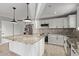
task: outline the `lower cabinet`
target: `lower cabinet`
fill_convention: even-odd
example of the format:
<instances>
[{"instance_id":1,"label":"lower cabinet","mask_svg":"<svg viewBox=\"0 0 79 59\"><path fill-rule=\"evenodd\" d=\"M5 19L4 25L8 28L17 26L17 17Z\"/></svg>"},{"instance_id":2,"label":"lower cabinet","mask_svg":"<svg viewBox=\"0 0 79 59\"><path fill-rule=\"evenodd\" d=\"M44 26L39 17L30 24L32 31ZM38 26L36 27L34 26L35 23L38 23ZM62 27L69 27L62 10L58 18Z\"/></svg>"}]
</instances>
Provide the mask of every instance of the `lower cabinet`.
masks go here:
<instances>
[{"instance_id":1,"label":"lower cabinet","mask_svg":"<svg viewBox=\"0 0 79 59\"><path fill-rule=\"evenodd\" d=\"M50 44L63 45L64 45L64 36L56 34L49 34L48 37L48 43Z\"/></svg>"}]
</instances>

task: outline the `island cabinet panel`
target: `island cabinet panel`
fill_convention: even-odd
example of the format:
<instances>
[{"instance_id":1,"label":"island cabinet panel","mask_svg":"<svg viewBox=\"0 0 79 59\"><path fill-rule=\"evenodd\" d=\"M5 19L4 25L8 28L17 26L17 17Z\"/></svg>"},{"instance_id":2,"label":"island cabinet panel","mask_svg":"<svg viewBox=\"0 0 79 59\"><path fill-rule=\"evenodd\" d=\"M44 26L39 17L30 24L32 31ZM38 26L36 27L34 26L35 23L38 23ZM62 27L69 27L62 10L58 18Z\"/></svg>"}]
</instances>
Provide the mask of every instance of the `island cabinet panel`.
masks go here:
<instances>
[{"instance_id":1,"label":"island cabinet panel","mask_svg":"<svg viewBox=\"0 0 79 59\"><path fill-rule=\"evenodd\" d=\"M44 37L42 38L36 42L34 43L25 43L17 41L13 41L9 39L3 39L2 42L3 43L9 42L9 50L21 56L42 56L44 53L44 43L45 45L44 41Z\"/></svg>"}]
</instances>

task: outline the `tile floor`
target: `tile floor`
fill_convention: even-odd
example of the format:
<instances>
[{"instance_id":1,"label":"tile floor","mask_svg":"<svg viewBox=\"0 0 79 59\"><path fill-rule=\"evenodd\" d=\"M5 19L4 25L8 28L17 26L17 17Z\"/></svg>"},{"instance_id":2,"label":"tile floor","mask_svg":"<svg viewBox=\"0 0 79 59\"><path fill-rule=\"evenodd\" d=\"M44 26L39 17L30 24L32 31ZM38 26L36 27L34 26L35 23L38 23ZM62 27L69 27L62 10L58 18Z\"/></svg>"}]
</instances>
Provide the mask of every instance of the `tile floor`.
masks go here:
<instances>
[{"instance_id":1,"label":"tile floor","mask_svg":"<svg viewBox=\"0 0 79 59\"><path fill-rule=\"evenodd\" d=\"M18 56L18 55L14 53L9 50L9 43L3 43L5 44L1 44L0 47L0 56Z\"/></svg>"},{"instance_id":2,"label":"tile floor","mask_svg":"<svg viewBox=\"0 0 79 59\"><path fill-rule=\"evenodd\" d=\"M49 44L45 44L45 52L44 56L65 56L65 52L63 47L55 45ZM9 46L7 42L6 44L0 45L0 56L18 56L18 55L10 51L9 50Z\"/></svg>"},{"instance_id":3,"label":"tile floor","mask_svg":"<svg viewBox=\"0 0 79 59\"><path fill-rule=\"evenodd\" d=\"M55 45L49 44L45 44L45 52L44 56L65 56L66 55L65 52L64 47Z\"/></svg>"}]
</instances>

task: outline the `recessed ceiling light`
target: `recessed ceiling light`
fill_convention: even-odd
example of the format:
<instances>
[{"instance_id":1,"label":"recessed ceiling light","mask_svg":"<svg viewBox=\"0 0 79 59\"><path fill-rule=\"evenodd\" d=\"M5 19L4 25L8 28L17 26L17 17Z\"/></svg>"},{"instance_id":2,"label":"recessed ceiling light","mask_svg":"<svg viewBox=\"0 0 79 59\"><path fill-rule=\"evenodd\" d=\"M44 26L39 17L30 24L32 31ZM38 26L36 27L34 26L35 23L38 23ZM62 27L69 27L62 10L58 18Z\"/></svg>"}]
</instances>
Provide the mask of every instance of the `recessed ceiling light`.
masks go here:
<instances>
[{"instance_id":1,"label":"recessed ceiling light","mask_svg":"<svg viewBox=\"0 0 79 59\"><path fill-rule=\"evenodd\" d=\"M57 14L57 12L54 12L54 14Z\"/></svg>"}]
</instances>

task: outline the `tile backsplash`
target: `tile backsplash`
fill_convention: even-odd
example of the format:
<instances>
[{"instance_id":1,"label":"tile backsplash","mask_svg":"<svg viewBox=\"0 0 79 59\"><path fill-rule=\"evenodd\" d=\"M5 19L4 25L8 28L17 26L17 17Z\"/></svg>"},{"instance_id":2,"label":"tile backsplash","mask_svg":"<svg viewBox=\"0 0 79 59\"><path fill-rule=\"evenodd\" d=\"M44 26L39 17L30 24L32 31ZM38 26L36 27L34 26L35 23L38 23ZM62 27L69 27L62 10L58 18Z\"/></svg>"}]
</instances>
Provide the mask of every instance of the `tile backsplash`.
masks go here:
<instances>
[{"instance_id":1,"label":"tile backsplash","mask_svg":"<svg viewBox=\"0 0 79 59\"><path fill-rule=\"evenodd\" d=\"M69 34L73 32L74 28L40 28L39 31L39 33L44 33L57 34Z\"/></svg>"}]
</instances>

